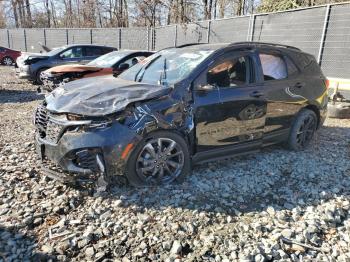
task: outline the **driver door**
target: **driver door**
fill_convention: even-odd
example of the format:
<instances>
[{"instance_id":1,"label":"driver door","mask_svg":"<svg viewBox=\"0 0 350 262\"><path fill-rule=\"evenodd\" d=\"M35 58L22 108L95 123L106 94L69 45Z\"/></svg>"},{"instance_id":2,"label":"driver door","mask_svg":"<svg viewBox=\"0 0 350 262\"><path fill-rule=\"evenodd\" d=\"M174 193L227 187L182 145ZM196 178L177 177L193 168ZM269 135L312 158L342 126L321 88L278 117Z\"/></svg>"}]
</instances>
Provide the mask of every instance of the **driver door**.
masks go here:
<instances>
[{"instance_id":1,"label":"driver door","mask_svg":"<svg viewBox=\"0 0 350 262\"><path fill-rule=\"evenodd\" d=\"M245 148L254 150L261 146L264 129L266 112L266 100L260 85L255 83L256 75L256 60L251 52L244 53L240 52L238 53L231 53L219 58L195 80L193 86L194 90L193 94L197 152L212 150L232 149L238 146L242 152Z\"/></svg>"}]
</instances>

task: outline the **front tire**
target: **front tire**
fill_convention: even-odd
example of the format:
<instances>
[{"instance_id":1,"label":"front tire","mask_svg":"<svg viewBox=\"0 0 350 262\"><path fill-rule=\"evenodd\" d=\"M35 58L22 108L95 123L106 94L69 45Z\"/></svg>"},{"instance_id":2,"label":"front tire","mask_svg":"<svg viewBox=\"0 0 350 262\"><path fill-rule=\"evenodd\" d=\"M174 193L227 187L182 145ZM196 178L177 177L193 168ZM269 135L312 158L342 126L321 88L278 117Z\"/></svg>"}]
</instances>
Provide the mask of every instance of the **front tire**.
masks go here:
<instances>
[{"instance_id":1,"label":"front tire","mask_svg":"<svg viewBox=\"0 0 350 262\"><path fill-rule=\"evenodd\" d=\"M186 175L191 172L190 157L188 147L184 139L179 135L173 132L165 131L157 131L147 135L135 148L132 152L128 160L126 168L126 176L130 184L137 187L153 186L167 184L175 181L182 182Z\"/></svg>"},{"instance_id":2,"label":"front tire","mask_svg":"<svg viewBox=\"0 0 350 262\"><path fill-rule=\"evenodd\" d=\"M45 71L49 68L41 68L43 69L39 69L36 75L36 77L35 84L42 85L43 83L44 71Z\"/></svg>"},{"instance_id":3,"label":"front tire","mask_svg":"<svg viewBox=\"0 0 350 262\"><path fill-rule=\"evenodd\" d=\"M315 113L311 110L307 109L302 109L297 115L293 122L290 132L288 140L288 145L289 149L297 151L305 149L310 143L316 131L317 127L317 117Z\"/></svg>"},{"instance_id":4,"label":"front tire","mask_svg":"<svg viewBox=\"0 0 350 262\"><path fill-rule=\"evenodd\" d=\"M4 57L1 62L2 62L3 65L10 66L14 64L14 60L10 57Z\"/></svg>"}]
</instances>

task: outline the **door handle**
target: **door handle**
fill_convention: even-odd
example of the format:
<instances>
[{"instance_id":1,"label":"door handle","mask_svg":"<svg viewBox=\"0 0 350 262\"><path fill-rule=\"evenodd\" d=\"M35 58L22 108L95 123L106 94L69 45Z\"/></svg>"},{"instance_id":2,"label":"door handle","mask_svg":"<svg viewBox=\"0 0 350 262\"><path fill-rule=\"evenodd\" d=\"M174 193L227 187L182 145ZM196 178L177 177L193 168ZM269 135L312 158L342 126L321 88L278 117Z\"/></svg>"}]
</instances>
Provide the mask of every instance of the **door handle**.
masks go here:
<instances>
[{"instance_id":1,"label":"door handle","mask_svg":"<svg viewBox=\"0 0 350 262\"><path fill-rule=\"evenodd\" d=\"M296 88L300 88L304 87L304 84L300 82L298 82L293 86Z\"/></svg>"},{"instance_id":2,"label":"door handle","mask_svg":"<svg viewBox=\"0 0 350 262\"><path fill-rule=\"evenodd\" d=\"M263 93L259 91L254 91L251 93L250 94L251 97L259 98L265 95L263 94L265 93Z\"/></svg>"}]
</instances>

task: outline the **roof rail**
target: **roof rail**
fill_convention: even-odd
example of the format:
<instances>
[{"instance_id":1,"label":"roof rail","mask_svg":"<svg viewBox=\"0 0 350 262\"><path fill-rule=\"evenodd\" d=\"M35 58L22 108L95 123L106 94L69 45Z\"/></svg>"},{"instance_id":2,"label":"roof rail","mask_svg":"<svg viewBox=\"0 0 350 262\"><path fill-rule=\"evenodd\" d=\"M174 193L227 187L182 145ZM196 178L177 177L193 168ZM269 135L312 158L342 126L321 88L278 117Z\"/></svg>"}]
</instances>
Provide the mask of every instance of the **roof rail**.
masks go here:
<instances>
[{"instance_id":1,"label":"roof rail","mask_svg":"<svg viewBox=\"0 0 350 262\"><path fill-rule=\"evenodd\" d=\"M197 45L201 45L205 43L187 43L189 44L178 45L180 46L175 46L175 48L181 48L191 46Z\"/></svg>"},{"instance_id":2,"label":"roof rail","mask_svg":"<svg viewBox=\"0 0 350 262\"><path fill-rule=\"evenodd\" d=\"M232 43L228 46L240 45L242 44L258 46L259 45L268 45L272 46L279 47L287 48L296 50L301 51L299 48L292 46L281 44L275 43L259 42L254 42L245 41L241 42L238 42Z\"/></svg>"},{"instance_id":3,"label":"roof rail","mask_svg":"<svg viewBox=\"0 0 350 262\"><path fill-rule=\"evenodd\" d=\"M200 45L204 43L188 43L190 44L185 44L177 46L171 46L163 48L159 50L158 51L158 52L163 50L175 48L181 48L189 46Z\"/></svg>"}]
</instances>

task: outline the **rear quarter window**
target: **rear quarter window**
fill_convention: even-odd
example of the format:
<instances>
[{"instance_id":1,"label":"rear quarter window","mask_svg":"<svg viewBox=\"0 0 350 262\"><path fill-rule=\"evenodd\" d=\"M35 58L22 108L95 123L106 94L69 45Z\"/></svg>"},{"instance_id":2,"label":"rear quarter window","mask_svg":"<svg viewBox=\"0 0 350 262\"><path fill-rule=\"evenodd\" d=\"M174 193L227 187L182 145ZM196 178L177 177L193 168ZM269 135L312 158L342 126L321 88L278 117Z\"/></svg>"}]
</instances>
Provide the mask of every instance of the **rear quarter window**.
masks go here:
<instances>
[{"instance_id":1,"label":"rear quarter window","mask_svg":"<svg viewBox=\"0 0 350 262\"><path fill-rule=\"evenodd\" d=\"M285 62L287 67L288 77L290 76L294 76L298 74L299 72L299 71L296 65L295 64L289 57L285 56Z\"/></svg>"},{"instance_id":2,"label":"rear quarter window","mask_svg":"<svg viewBox=\"0 0 350 262\"><path fill-rule=\"evenodd\" d=\"M308 55L302 53L298 53L300 54L295 55L298 65L300 68L304 68L311 64L315 59L311 56L311 57Z\"/></svg>"}]
</instances>

